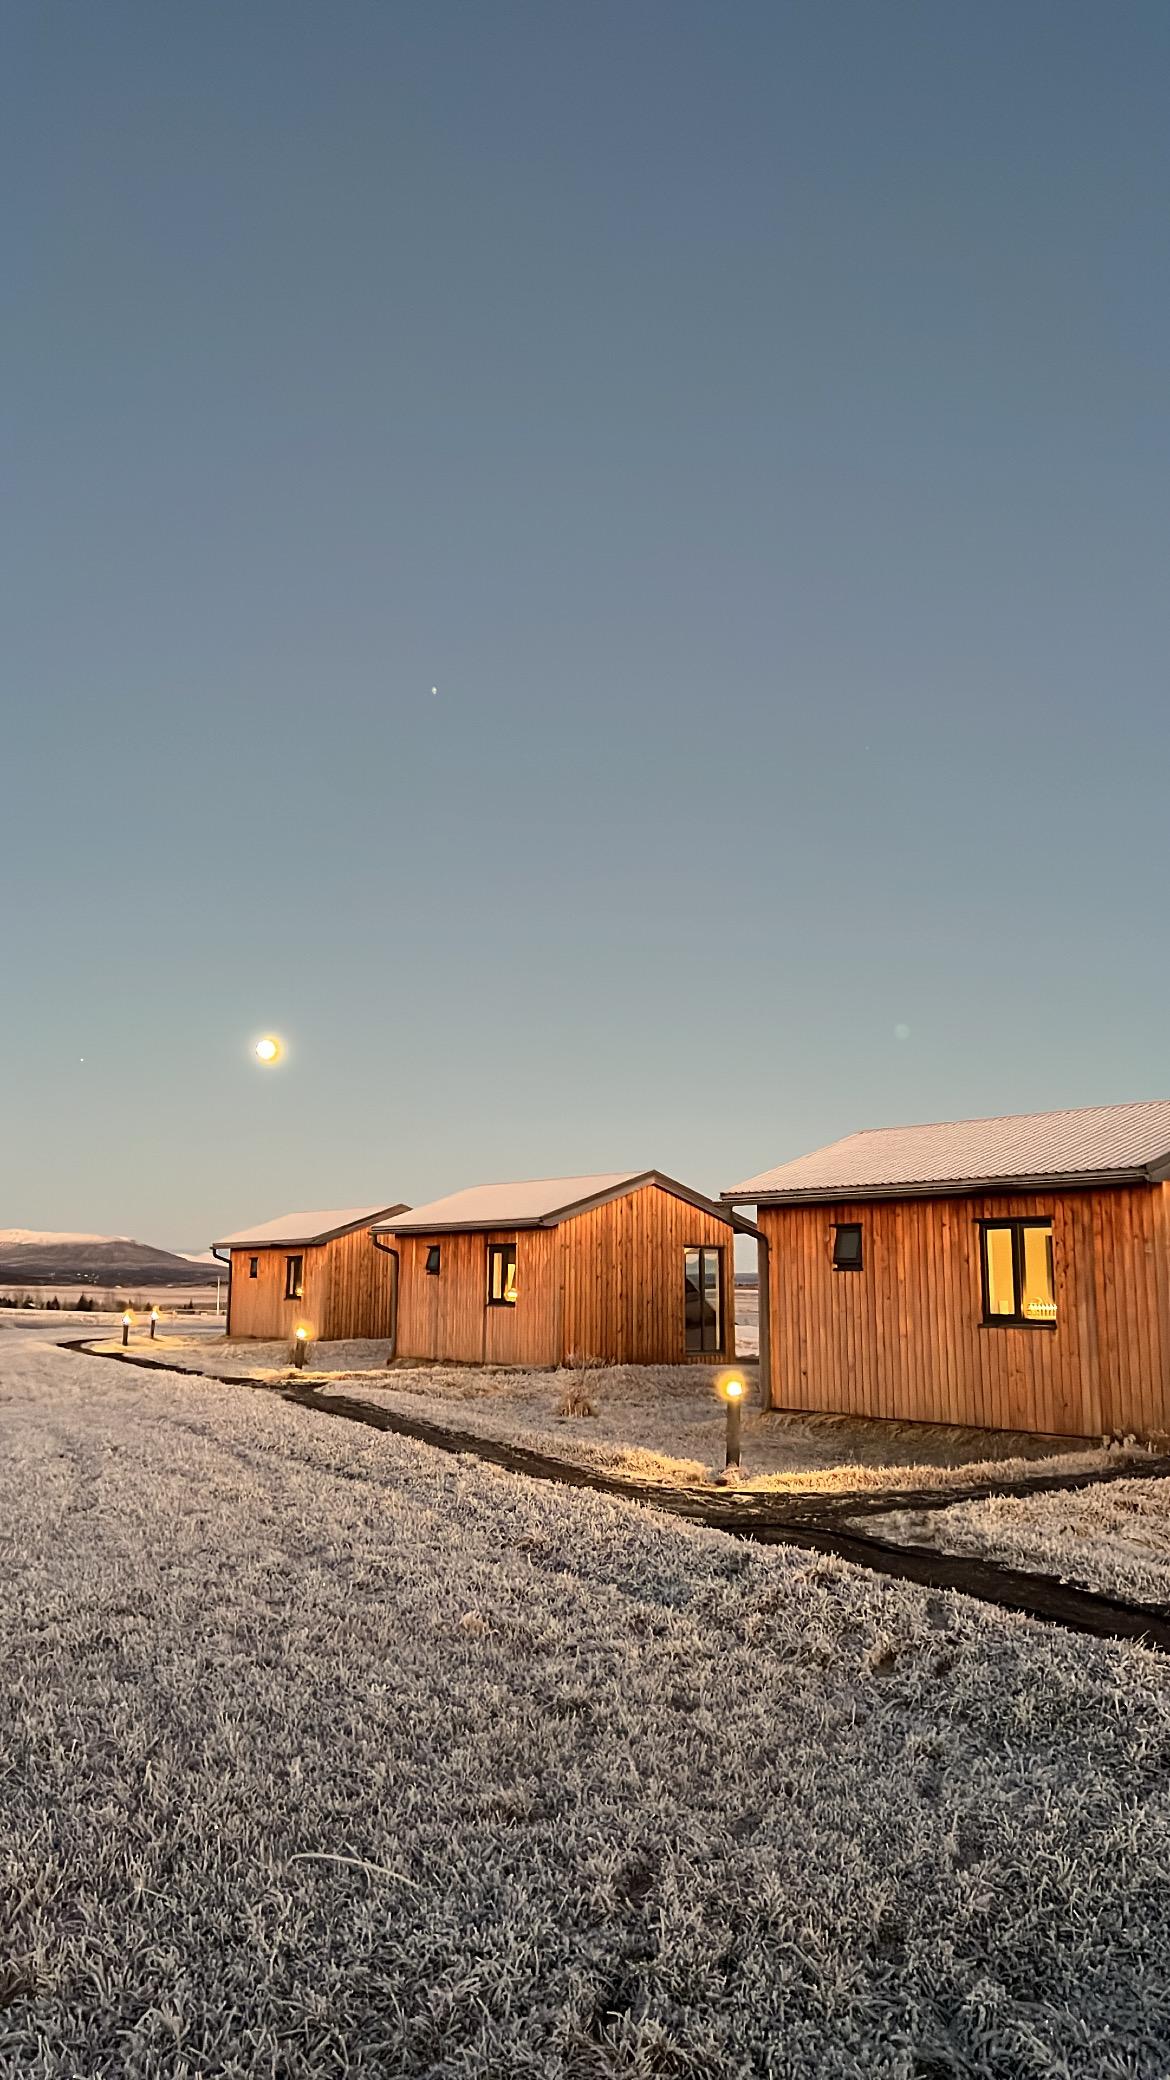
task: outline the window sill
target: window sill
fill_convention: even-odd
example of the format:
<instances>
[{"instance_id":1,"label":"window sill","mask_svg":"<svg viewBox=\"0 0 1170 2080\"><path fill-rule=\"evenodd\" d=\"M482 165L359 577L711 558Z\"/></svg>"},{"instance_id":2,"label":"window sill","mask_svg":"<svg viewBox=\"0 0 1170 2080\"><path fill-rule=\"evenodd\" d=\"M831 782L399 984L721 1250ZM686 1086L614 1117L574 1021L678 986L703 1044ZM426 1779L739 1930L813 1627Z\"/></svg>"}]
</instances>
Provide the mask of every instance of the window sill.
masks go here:
<instances>
[{"instance_id":1,"label":"window sill","mask_svg":"<svg viewBox=\"0 0 1170 2080\"><path fill-rule=\"evenodd\" d=\"M1056 1321L1032 1321L1025 1318L1003 1318L980 1321L979 1327L986 1329L1022 1329L1032 1333L1055 1333L1059 1325Z\"/></svg>"}]
</instances>

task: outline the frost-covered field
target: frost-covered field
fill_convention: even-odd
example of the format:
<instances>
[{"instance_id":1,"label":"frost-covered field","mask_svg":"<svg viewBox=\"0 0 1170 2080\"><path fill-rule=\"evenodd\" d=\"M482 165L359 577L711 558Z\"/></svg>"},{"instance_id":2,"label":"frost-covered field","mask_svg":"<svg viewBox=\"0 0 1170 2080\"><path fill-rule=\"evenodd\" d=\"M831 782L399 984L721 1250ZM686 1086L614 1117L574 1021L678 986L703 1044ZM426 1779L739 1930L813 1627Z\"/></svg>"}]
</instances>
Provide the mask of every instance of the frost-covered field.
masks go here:
<instances>
[{"instance_id":1,"label":"frost-covered field","mask_svg":"<svg viewBox=\"0 0 1170 2080\"><path fill-rule=\"evenodd\" d=\"M1104 1593L1116 1593L1136 1602L1170 1604L1170 1480L1123 1480L1079 1491L956 1504L944 1510L890 1512L858 1520L858 1528L880 1537L999 1560Z\"/></svg>"},{"instance_id":2,"label":"frost-covered field","mask_svg":"<svg viewBox=\"0 0 1170 2080\"><path fill-rule=\"evenodd\" d=\"M1169 2066L1170 1669L1143 1648L1090 1641L807 1555L751 1548L596 1495L541 1486L242 1390L57 1353L34 1335L0 1331L0 1536L3 1750L0 1766L0 2071L27 2080L436 2076L436 2080L576 2080L661 2075L677 2080L1165 2079Z\"/></svg>"},{"instance_id":3,"label":"frost-covered field","mask_svg":"<svg viewBox=\"0 0 1170 2080\"><path fill-rule=\"evenodd\" d=\"M716 1367L568 1367L556 1372L438 1365L386 1367L387 1343L337 1342L313 1346L305 1373L313 1382L411 1415L597 1468L674 1485L706 1482L724 1466L725 1410L715 1391ZM749 1367L743 1429L744 1486L777 1491L903 1489L1091 1470L1115 1463L1117 1457L1101 1449L1052 1451L1050 1442L1024 1436L757 1411L754 1371ZM273 1384L289 1376L288 1349L279 1343L211 1343L175 1329L151 1346L139 1337L134 1349L182 1369L211 1370ZM567 1401L583 1399L595 1412L584 1416L563 1414Z\"/></svg>"}]
</instances>

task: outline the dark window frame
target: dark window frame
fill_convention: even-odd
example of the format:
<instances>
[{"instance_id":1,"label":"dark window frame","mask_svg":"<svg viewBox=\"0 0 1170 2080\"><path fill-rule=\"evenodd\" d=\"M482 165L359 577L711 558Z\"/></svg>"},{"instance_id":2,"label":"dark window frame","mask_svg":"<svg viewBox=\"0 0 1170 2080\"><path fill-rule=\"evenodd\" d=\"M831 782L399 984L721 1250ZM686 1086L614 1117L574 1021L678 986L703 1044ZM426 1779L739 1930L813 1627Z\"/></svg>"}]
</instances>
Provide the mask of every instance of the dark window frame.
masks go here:
<instances>
[{"instance_id":1,"label":"dark window frame","mask_svg":"<svg viewBox=\"0 0 1170 2080\"><path fill-rule=\"evenodd\" d=\"M258 1255L251 1255L249 1258L249 1279L257 1279L259 1274L259 1259Z\"/></svg>"},{"instance_id":2,"label":"dark window frame","mask_svg":"<svg viewBox=\"0 0 1170 2080\"><path fill-rule=\"evenodd\" d=\"M516 1289L517 1269L517 1243L513 1240L505 1243L488 1242L486 1246L486 1305L490 1307L515 1307L519 1299ZM503 1262L504 1274L500 1279L501 1291L497 1297L493 1292L493 1268L497 1258ZM509 1261L511 1266L511 1283L514 1288L510 1297L507 1292L508 1283L507 1268Z\"/></svg>"},{"instance_id":3,"label":"dark window frame","mask_svg":"<svg viewBox=\"0 0 1170 2080\"><path fill-rule=\"evenodd\" d=\"M725 1341L727 1333L727 1299L725 1286L724 1246L705 1243L685 1244L683 1253L684 1355L710 1357L726 1355ZM701 1318L697 1326L686 1321L686 1306L688 1294L687 1260L692 1254L699 1257L699 1273L698 1288L701 1308L706 1287L704 1258L714 1256L717 1262L716 1290L718 1295L716 1329L716 1342L709 1346L702 1340L706 1325ZM692 1326L698 1327L700 1342L694 1346L690 1340Z\"/></svg>"},{"instance_id":4,"label":"dark window frame","mask_svg":"<svg viewBox=\"0 0 1170 2080\"><path fill-rule=\"evenodd\" d=\"M864 1252L863 1223L859 1222L842 1222L833 1224L833 1242L832 1265L834 1272L860 1272L864 1270ZM839 1240L844 1235L857 1235L857 1257L842 1258L839 1254Z\"/></svg>"},{"instance_id":5,"label":"dark window frame","mask_svg":"<svg viewBox=\"0 0 1170 2080\"><path fill-rule=\"evenodd\" d=\"M1037 1319L1020 1311L1023 1291L1023 1230L1030 1228L1047 1229L1049 1240L1049 1273L1054 1305L1058 1306L1056 1295L1054 1224L1051 1216L987 1217L978 1221L982 1314L980 1327L1024 1328L1031 1331L1056 1332L1060 1313L1050 1319ZM988 1231L1005 1229L1011 1231L1013 1287L1016 1311L1010 1315L990 1312L990 1287L987 1242Z\"/></svg>"},{"instance_id":6,"label":"dark window frame","mask_svg":"<svg viewBox=\"0 0 1170 2080\"><path fill-rule=\"evenodd\" d=\"M286 1272L284 1296L285 1300L298 1300L303 1298L304 1277L304 1259L303 1254L286 1255Z\"/></svg>"},{"instance_id":7,"label":"dark window frame","mask_svg":"<svg viewBox=\"0 0 1170 2080\"><path fill-rule=\"evenodd\" d=\"M427 1249L425 1263L425 1275L438 1277L441 1273L441 1244L431 1244Z\"/></svg>"}]
</instances>

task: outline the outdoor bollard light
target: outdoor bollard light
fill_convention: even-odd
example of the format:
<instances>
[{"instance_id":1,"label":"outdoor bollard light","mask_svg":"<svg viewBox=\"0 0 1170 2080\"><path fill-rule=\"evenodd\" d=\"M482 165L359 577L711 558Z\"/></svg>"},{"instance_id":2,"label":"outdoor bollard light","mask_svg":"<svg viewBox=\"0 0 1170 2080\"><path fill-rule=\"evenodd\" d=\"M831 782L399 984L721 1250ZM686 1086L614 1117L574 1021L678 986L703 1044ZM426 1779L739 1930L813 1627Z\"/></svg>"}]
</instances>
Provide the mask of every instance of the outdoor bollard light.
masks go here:
<instances>
[{"instance_id":1,"label":"outdoor bollard light","mask_svg":"<svg viewBox=\"0 0 1170 2080\"><path fill-rule=\"evenodd\" d=\"M722 1389L727 1408L725 1465L727 1469L739 1468L741 1455L741 1414L744 1385L742 1378L733 1375L723 1382Z\"/></svg>"},{"instance_id":2,"label":"outdoor bollard light","mask_svg":"<svg viewBox=\"0 0 1170 2080\"><path fill-rule=\"evenodd\" d=\"M159 1311L157 1307L152 1307L150 1311L150 1323L149 1334L151 1340L155 1340L156 1328L159 1317Z\"/></svg>"},{"instance_id":3,"label":"outdoor bollard light","mask_svg":"<svg viewBox=\"0 0 1170 2080\"><path fill-rule=\"evenodd\" d=\"M293 1357L294 1364L298 1369L303 1368L305 1364L308 1344L308 1329L302 1326L295 1330Z\"/></svg>"},{"instance_id":4,"label":"outdoor bollard light","mask_svg":"<svg viewBox=\"0 0 1170 2080\"><path fill-rule=\"evenodd\" d=\"M128 1311L122 1315L122 1347L128 1347L130 1329L133 1318L131 1313Z\"/></svg>"}]
</instances>

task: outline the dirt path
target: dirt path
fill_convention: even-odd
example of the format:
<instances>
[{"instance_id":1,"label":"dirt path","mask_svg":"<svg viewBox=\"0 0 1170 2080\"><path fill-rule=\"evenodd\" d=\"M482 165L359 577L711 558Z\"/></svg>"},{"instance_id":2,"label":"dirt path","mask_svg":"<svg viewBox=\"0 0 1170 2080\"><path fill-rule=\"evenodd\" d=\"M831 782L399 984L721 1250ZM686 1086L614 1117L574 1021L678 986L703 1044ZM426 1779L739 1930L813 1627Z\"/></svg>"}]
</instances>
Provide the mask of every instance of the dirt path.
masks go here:
<instances>
[{"instance_id":1,"label":"dirt path","mask_svg":"<svg viewBox=\"0 0 1170 2080\"><path fill-rule=\"evenodd\" d=\"M1170 1611L1076 1588L1055 1578L925 1546L896 1544L844 1527L841 1519L905 1508L930 1509L993 1496L1068 1491L1125 1478L1170 1477L1170 1458L1075 1475L940 1490L785 1497L782 1507L768 1497L746 1492L666 1487L607 1473L529 1449L406 1415L348 1395L324 1392L298 1380L272 1386L246 1376L215 1375L216 1382L277 1395L295 1405L412 1439L447 1453L470 1455L513 1474L612 1495L754 1543L790 1545L831 1554L890 1577L959 1592L995 1606L1088 1635L1133 1640L1170 1654ZM163 1370L152 1360L123 1351L97 1351L85 1339L71 1339L59 1347L149 1370Z\"/></svg>"}]
</instances>

